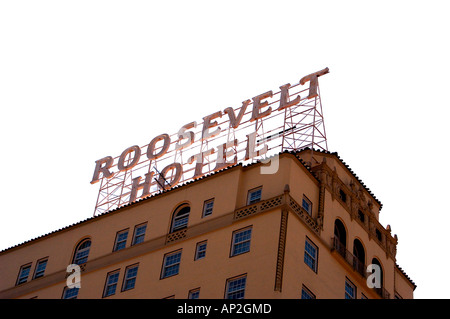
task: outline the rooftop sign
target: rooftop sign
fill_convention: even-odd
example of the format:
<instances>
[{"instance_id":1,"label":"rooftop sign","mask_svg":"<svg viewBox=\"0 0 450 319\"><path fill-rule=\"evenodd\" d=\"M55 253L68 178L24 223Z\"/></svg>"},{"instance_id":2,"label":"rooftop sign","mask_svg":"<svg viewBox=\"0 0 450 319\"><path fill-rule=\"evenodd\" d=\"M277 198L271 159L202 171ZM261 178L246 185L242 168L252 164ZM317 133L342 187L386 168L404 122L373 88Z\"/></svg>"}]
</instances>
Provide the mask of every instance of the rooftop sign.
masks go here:
<instances>
[{"instance_id":1,"label":"rooftop sign","mask_svg":"<svg viewBox=\"0 0 450 319\"><path fill-rule=\"evenodd\" d=\"M145 146L134 145L127 148L117 157L107 156L96 161L91 184L100 182L100 188L94 215L102 213L157 193L183 183L236 164L260 160L285 150L297 150L308 146L327 150L326 138L318 82L318 77L328 73L328 67L320 71L302 77L298 84L292 85L288 83L279 87L280 91L275 93L271 90L246 100L237 108L228 107L221 111L217 111L204 117L202 122L193 121L184 125L174 134L162 133L156 136ZM304 86L309 82L309 87Z\"/></svg>"}]
</instances>

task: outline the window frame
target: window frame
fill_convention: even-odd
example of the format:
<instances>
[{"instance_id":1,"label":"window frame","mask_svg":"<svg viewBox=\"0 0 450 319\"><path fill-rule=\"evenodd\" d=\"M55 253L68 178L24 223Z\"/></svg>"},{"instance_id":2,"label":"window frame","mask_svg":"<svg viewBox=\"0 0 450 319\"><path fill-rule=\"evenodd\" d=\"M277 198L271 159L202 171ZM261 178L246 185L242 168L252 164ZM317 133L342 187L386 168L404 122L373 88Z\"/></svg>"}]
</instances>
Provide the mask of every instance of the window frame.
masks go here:
<instances>
[{"instance_id":1,"label":"window frame","mask_svg":"<svg viewBox=\"0 0 450 319\"><path fill-rule=\"evenodd\" d=\"M172 215L171 223L170 228L170 233L173 233L184 229L188 227L189 220L191 208L189 204L185 203L178 206L174 211ZM182 214L184 215L178 216L178 215L181 211L182 210L186 208L189 208L189 212ZM181 219L186 219L186 222L176 226L175 225L178 220L183 220Z\"/></svg>"},{"instance_id":2,"label":"window frame","mask_svg":"<svg viewBox=\"0 0 450 319\"><path fill-rule=\"evenodd\" d=\"M145 237L147 228L147 222L146 222L139 224L135 226L134 230L133 235L131 246L137 245L142 243L145 241ZM145 227L143 234L136 235L138 234L136 233L140 230L138 229L143 227ZM136 243L136 238L141 238L142 236L142 241Z\"/></svg>"},{"instance_id":3,"label":"window frame","mask_svg":"<svg viewBox=\"0 0 450 319\"><path fill-rule=\"evenodd\" d=\"M31 270L32 262L25 264L21 266L20 266L18 275L16 281L16 286L21 285L27 282L28 282L28 278L31 272ZM26 277L22 276L22 272L26 269L28 270L28 274L27 272ZM21 281L21 279L25 279L25 281Z\"/></svg>"},{"instance_id":4,"label":"window frame","mask_svg":"<svg viewBox=\"0 0 450 319\"><path fill-rule=\"evenodd\" d=\"M129 227L125 229L121 230L116 233L116 236L113 248L113 252L119 251L125 249L127 244L129 231ZM119 241L119 239L120 235L124 234L125 232L126 234L126 238ZM118 245L122 243L124 243L124 245L122 248L118 248Z\"/></svg>"},{"instance_id":5,"label":"window frame","mask_svg":"<svg viewBox=\"0 0 450 319\"><path fill-rule=\"evenodd\" d=\"M91 245L92 247L92 242L91 238L86 238L80 241L79 241L75 249L72 260L72 264L81 265L87 263L90 251ZM77 257L77 256L83 249L83 252L87 250L87 255L82 257L82 258ZM88 242L90 242L89 246L81 249L79 248L86 242L90 241ZM85 260L84 261L83 263L76 262L81 259Z\"/></svg>"},{"instance_id":6,"label":"window frame","mask_svg":"<svg viewBox=\"0 0 450 319\"><path fill-rule=\"evenodd\" d=\"M202 218L204 218L212 215L213 213L214 206L214 202L215 198L212 198L205 201L204 201L202 214ZM212 206L211 208L206 207L209 205L207 204L212 204ZM207 214L207 212L209 209L211 210L210 213Z\"/></svg>"},{"instance_id":7,"label":"window frame","mask_svg":"<svg viewBox=\"0 0 450 319\"><path fill-rule=\"evenodd\" d=\"M34 272L32 279L37 279L43 277L45 273L46 268L48 261L48 257L44 257L44 258L39 259L36 264ZM38 269L41 264L41 263L45 262L45 265L42 271L41 269L39 272L42 272L42 275L37 276L38 274Z\"/></svg>"},{"instance_id":8,"label":"window frame","mask_svg":"<svg viewBox=\"0 0 450 319\"><path fill-rule=\"evenodd\" d=\"M251 205L260 202L262 198L262 186L260 186L249 190L247 194L247 198L246 205ZM253 194L257 192L259 192L259 197L257 200L253 200L251 199L252 195Z\"/></svg>"},{"instance_id":9,"label":"window frame","mask_svg":"<svg viewBox=\"0 0 450 319\"><path fill-rule=\"evenodd\" d=\"M307 196L303 195L302 202L302 208L307 212L309 216L312 216L312 205L313 205L311 200L309 200L309 198ZM304 206L304 202L306 202L308 204L309 208L307 210Z\"/></svg>"},{"instance_id":10,"label":"window frame","mask_svg":"<svg viewBox=\"0 0 450 319\"><path fill-rule=\"evenodd\" d=\"M252 225L241 228L232 232L231 244L230 251L230 257L238 256L246 253L250 252L251 248L251 241L253 225ZM241 240L243 241L236 242L236 235L247 231L250 230L250 234L249 239ZM248 250L236 253L236 248L235 250L236 245L241 245L247 242L249 242L248 246Z\"/></svg>"},{"instance_id":11,"label":"window frame","mask_svg":"<svg viewBox=\"0 0 450 319\"><path fill-rule=\"evenodd\" d=\"M309 239L307 235L305 238L304 257L303 259L305 264L312 270L316 273L318 272L318 263L319 249L317 245L310 239ZM307 244L308 244L315 249L315 255L313 259L313 257L307 249ZM305 260L306 258L307 255L314 263L314 268Z\"/></svg>"},{"instance_id":12,"label":"window frame","mask_svg":"<svg viewBox=\"0 0 450 319\"><path fill-rule=\"evenodd\" d=\"M199 299L200 291L200 287L192 289L188 292L188 299ZM197 294L197 297L196 298L192 298L194 294Z\"/></svg>"},{"instance_id":13,"label":"window frame","mask_svg":"<svg viewBox=\"0 0 450 319\"><path fill-rule=\"evenodd\" d=\"M302 299L316 299L316 295L308 288L303 284L302 283L301 298ZM306 295L310 297L311 298L303 298L304 295Z\"/></svg>"},{"instance_id":14,"label":"window frame","mask_svg":"<svg viewBox=\"0 0 450 319\"><path fill-rule=\"evenodd\" d=\"M356 299L357 293L357 288L355 284L347 277L345 277L345 299ZM347 292L347 286L353 288L353 296L350 296ZM348 295L349 297L349 298L347 297Z\"/></svg>"},{"instance_id":15,"label":"window frame","mask_svg":"<svg viewBox=\"0 0 450 319\"><path fill-rule=\"evenodd\" d=\"M161 279L169 278L175 276L179 274L180 270L181 259L182 253L182 249L179 249L174 251L166 253L163 258L163 260L160 278ZM179 254L179 260L176 262L172 264L168 265L166 264L167 262L168 257L175 255L178 254ZM177 272L169 275L166 275L166 268L170 267L174 267L172 266L177 266Z\"/></svg>"},{"instance_id":16,"label":"window frame","mask_svg":"<svg viewBox=\"0 0 450 319\"><path fill-rule=\"evenodd\" d=\"M203 259L206 257L207 241L208 240L203 240L205 241L198 242L196 245L194 260L198 260ZM205 245L204 249L200 251L200 249L202 245ZM199 253L203 253L203 256L200 256L199 258Z\"/></svg>"},{"instance_id":17,"label":"window frame","mask_svg":"<svg viewBox=\"0 0 450 319\"><path fill-rule=\"evenodd\" d=\"M125 271L123 279L122 284L121 292L123 292L134 289L137 281L137 276L139 267L139 263L135 263L135 264L130 265L125 268ZM137 268L135 275L129 278L127 277L130 270ZM127 288L126 286L128 281L131 281L129 280L134 280L133 285L131 288Z\"/></svg>"},{"instance_id":18,"label":"window frame","mask_svg":"<svg viewBox=\"0 0 450 319\"><path fill-rule=\"evenodd\" d=\"M224 299L245 299L245 292L247 284L247 273L229 278L226 281L225 290ZM244 285L245 286L237 291L230 292L229 290L230 288L230 283L235 282L243 279L245 280ZM230 298L231 293L232 294L235 294L242 291L242 297L240 298Z\"/></svg>"},{"instance_id":19,"label":"window frame","mask_svg":"<svg viewBox=\"0 0 450 319\"><path fill-rule=\"evenodd\" d=\"M108 297L116 294L117 286L117 285L119 281L120 273L120 269L121 268L108 272L106 277L102 298L106 298ZM111 284L111 283L108 282L110 277L117 274L117 278L116 282ZM113 285L115 285L113 293L106 295L108 288L109 287Z\"/></svg>"},{"instance_id":20,"label":"window frame","mask_svg":"<svg viewBox=\"0 0 450 319\"><path fill-rule=\"evenodd\" d=\"M78 299L78 295L80 288L78 288L74 287L74 288L70 288L67 286L65 286L63 290L62 298L60 299ZM66 298L66 296L68 291L72 291L72 289L74 289L74 293L76 290L76 294L70 297L71 298Z\"/></svg>"}]
</instances>

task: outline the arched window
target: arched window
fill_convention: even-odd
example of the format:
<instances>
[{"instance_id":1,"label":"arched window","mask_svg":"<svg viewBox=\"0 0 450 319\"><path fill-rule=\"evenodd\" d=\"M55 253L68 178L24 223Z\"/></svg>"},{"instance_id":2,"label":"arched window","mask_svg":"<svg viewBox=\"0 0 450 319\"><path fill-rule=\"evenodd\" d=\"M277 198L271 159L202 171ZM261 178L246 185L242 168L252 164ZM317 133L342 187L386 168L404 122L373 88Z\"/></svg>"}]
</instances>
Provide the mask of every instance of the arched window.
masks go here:
<instances>
[{"instance_id":1,"label":"arched window","mask_svg":"<svg viewBox=\"0 0 450 319\"><path fill-rule=\"evenodd\" d=\"M380 272L380 276L379 280L381 281L379 281L382 289L383 285L383 269L381 265L381 264L377 258L373 258L372 260L372 264L377 265L379 266Z\"/></svg>"},{"instance_id":2,"label":"arched window","mask_svg":"<svg viewBox=\"0 0 450 319\"><path fill-rule=\"evenodd\" d=\"M353 265L354 269L364 276L365 274L365 251L363 246L360 240L358 239L354 239L353 248L353 254L354 256L353 261Z\"/></svg>"},{"instance_id":3,"label":"arched window","mask_svg":"<svg viewBox=\"0 0 450 319\"><path fill-rule=\"evenodd\" d=\"M190 209L189 205L185 204L181 204L183 205L178 206L173 215L172 220L171 226L170 233L172 233L185 228L187 227L189 217Z\"/></svg>"},{"instance_id":4,"label":"arched window","mask_svg":"<svg viewBox=\"0 0 450 319\"><path fill-rule=\"evenodd\" d=\"M91 240L89 239L85 239L78 244L74 254L73 261L72 263L75 264L80 265L86 263L87 261L91 245Z\"/></svg>"},{"instance_id":5,"label":"arched window","mask_svg":"<svg viewBox=\"0 0 450 319\"><path fill-rule=\"evenodd\" d=\"M344 224L338 219L335 220L334 231L334 235L335 237L334 242L335 248L339 253L345 257L346 249L346 230Z\"/></svg>"}]
</instances>

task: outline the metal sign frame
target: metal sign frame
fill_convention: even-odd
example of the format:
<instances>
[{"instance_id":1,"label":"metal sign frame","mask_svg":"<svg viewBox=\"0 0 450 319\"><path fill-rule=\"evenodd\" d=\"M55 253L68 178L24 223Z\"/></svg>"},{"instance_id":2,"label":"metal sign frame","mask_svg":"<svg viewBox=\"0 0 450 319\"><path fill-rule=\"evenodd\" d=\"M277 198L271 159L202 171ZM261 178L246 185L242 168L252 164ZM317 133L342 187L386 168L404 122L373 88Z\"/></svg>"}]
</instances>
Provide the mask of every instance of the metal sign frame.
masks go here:
<instances>
[{"instance_id":1,"label":"metal sign frame","mask_svg":"<svg viewBox=\"0 0 450 319\"><path fill-rule=\"evenodd\" d=\"M176 133L158 135L150 143L140 147L136 145L129 147L116 157L107 156L97 161L91 184L101 182L94 213L95 216L163 191L238 163L245 164L268 158L286 150L295 151L305 148L328 150L318 78L329 72L328 67L320 71L305 76L296 85L284 84L277 93L269 91L247 100L239 107L226 109L204 117L202 123L192 122L185 125ZM309 81L309 88L303 85Z\"/></svg>"}]
</instances>

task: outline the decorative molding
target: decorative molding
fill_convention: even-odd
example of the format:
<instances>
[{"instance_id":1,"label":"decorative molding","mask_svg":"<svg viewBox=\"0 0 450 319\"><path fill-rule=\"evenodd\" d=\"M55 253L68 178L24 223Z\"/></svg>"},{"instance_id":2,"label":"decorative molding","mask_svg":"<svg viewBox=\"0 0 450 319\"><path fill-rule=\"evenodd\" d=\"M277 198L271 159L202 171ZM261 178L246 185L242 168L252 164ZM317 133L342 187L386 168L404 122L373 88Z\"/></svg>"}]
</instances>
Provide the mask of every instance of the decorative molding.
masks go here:
<instances>
[{"instance_id":1,"label":"decorative molding","mask_svg":"<svg viewBox=\"0 0 450 319\"><path fill-rule=\"evenodd\" d=\"M283 275L284 261L286 241L287 230L288 216L288 211L284 208L281 213L280 230L278 247L276 269L274 290L281 292L282 290L282 283Z\"/></svg>"}]
</instances>

